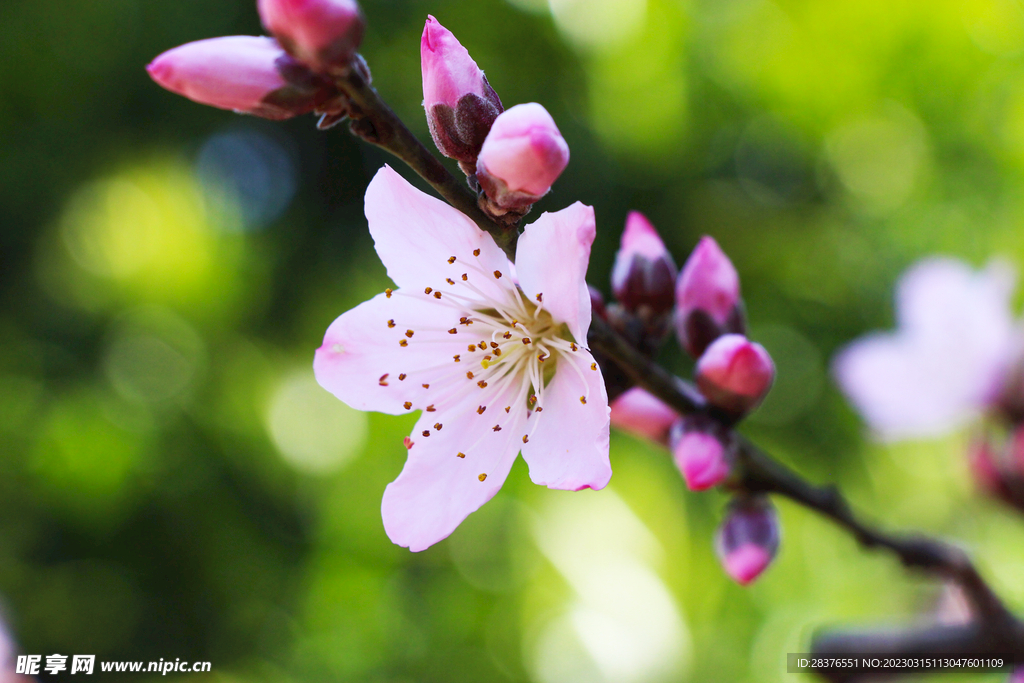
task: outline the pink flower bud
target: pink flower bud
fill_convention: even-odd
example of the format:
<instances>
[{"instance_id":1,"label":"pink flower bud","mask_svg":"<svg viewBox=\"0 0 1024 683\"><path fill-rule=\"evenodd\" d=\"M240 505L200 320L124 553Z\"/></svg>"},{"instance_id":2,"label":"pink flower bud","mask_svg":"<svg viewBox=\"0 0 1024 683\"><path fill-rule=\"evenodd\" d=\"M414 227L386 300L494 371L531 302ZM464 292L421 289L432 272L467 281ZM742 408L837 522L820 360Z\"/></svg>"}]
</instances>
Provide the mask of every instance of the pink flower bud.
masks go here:
<instances>
[{"instance_id":1,"label":"pink flower bud","mask_svg":"<svg viewBox=\"0 0 1024 683\"><path fill-rule=\"evenodd\" d=\"M731 504L715 539L716 552L727 574L741 585L747 585L760 576L773 560L777 553L780 541L780 529L777 516L771 504L765 497L738 499Z\"/></svg>"},{"instance_id":2,"label":"pink flower bud","mask_svg":"<svg viewBox=\"0 0 1024 683\"><path fill-rule=\"evenodd\" d=\"M731 471L732 439L712 422L692 417L684 417L674 424L671 431L671 446L674 459L690 490L701 491L717 486L727 479Z\"/></svg>"},{"instance_id":3,"label":"pink flower bud","mask_svg":"<svg viewBox=\"0 0 1024 683\"><path fill-rule=\"evenodd\" d=\"M482 145L495 120L503 110L500 100L483 73L460 42L432 16L428 16L421 39L421 62L424 102L429 128L436 145L444 155L469 165L475 164Z\"/></svg>"},{"instance_id":4,"label":"pink flower bud","mask_svg":"<svg viewBox=\"0 0 1024 683\"><path fill-rule=\"evenodd\" d=\"M277 120L285 119L311 111L336 95L333 85L314 74L286 54L274 39L265 37L234 36L195 41L162 53L146 67L153 80L166 89L202 104Z\"/></svg>"},{"instance_id":5,"label":"pink flower bud","mask_svg":"<svg viewBox=\"0 0 1024 683\"><path fill-rule=\"evenodd\" d=\"M277 38L285 49L295 57L317 71L346 70L361 43L365 28L365 21L358 4L355 0L257 0L257 7L264 27Z\"/></svg>"},{"instance_id":6,"label":"pink flower bud","mask_svg":"<svg viewBox=\"0 0 1024 683\"><path fill-rule=\"evenodd\" d=\"M698 387L711 404L723 410L739 415L745 414L757 406L767 394L774 380L775 368L770 356L761 345L751 342L740 334L727 334L715 340L698 360L696 367L696 378Z\"/></svg>"},{"instance_id":7,"label":"pink flower bud","mask_svg":"<svg viewBox=\"0 0 1024 683\"><path fill-rule=\"evenodd\" d=\"M647 306L655 316L670 311L674 305L674 288L677 271L674 261L654 227L642 213L629 212L612 273L612 289L617 299L627 310L634 311L641 306Z\"/></svg>"},{"instance_id":8,"label":"pink flower bud","mask_svg":"<svg viewBox=\"0 0 1024 683\"><path fill-rule=\"evenodd\" d=\"M500 209L525 209L544 196L567 165L569 158L569 149L549 113L539 103L529 103L515 106L498 116L484 142L478 156L477 177L488 198Z\"/></svg>"},{"instance_id":9,"label":"pink flower bud","mask_svg":"<svg viewBox=\"0 0 1024 683\"><path fill-rule=\"evenodd\" d=\"M713 340L725 333L743 333L745 327L741 301L739 277L732 263L712 237L704 236L686 262L676 284L677 331L680 342L694 358L699 357Z\"/></svg>"},{"instance_id":10,"label":"pink flower bud","mask_svg":"<svg viewBox=\"0 0 1024 683\"><path fill-rule=\"evenodd\" d=\"M670 428L678 417L675 411L643 388L635 387L626 391L611 403L611 425L619 429L640 436L660 444L667 445Z\"/></svg>"},{"instance_id":11,"label":"pink flower bud","mask_svg":"<svg viewBox=\"0 0 1024 683\"><path fill-rule=\"evenodd\" d=\"M983 435L971 444L969 462L971 472L979 488L986 494L1024 512L1024 427L1017 427L1006 443L995 442L990 434Z\"/></svg>"}]
</instances>

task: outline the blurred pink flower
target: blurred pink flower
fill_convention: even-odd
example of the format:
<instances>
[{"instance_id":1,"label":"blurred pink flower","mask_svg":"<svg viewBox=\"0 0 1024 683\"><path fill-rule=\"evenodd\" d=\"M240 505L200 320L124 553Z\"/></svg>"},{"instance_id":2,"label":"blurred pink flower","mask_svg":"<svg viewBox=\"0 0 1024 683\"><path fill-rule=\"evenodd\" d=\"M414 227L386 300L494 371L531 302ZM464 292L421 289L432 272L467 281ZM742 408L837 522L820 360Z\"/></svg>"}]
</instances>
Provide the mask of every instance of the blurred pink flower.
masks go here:
<instances>
[{"instance_id":1,"label":"blurred pink flower","mask_svg":"<svg viewBox=\"0 0 1024 683\"><path fill-rule=\"evenodd\" d=\"M679 416L673 409L645 390L639 387L633 387L616 398L611 405L611 425L616 428L643 437L660 444L667 445L670 428Z\"/></svg>"},{"instance_id":2,"label":"blurred pink flower","mask_svg":"<svg viewBox=\"0 0 1024 683\"><path fill-rule=\"evenodd\" d=\"M595 230L593 209L577 203L557 213L546 213L526 228L519 242L514 282L512 265L489 236L457 210L416 190L388 166L375 176L366 192L366 214L378 254L398 288L381 294L342 315L330 326L313 364L319 383L353 408L396 414L423 410L406 444L410 454L401 475L386 488L382 504L383 524L393 542L419 552L449 535L463 519L491 498L503 484L520 449L535 483L558 489L603 488L609 480L609 409L602 373L584 344L591 319L590 296L584 280Z\"/></svg>"},{"instance_id":3,"label":"blurred pink flower","mask_svg":"<svg viewBox=\"0 0 1024 683\"><path fill-rule=\"evenodd\" d=\"M996 400L1014 355L1015 327L1009 301L1014 288L1014 273L1008 265L997 261L978 273L961 262L946 258L930 258L915 265L900 278L895 296L897 329L892 332L875 332L855 341L836 355L833 368L839 385L876 434L884 440L938 436L962 426Z\"/></svg>"}]
</instances>

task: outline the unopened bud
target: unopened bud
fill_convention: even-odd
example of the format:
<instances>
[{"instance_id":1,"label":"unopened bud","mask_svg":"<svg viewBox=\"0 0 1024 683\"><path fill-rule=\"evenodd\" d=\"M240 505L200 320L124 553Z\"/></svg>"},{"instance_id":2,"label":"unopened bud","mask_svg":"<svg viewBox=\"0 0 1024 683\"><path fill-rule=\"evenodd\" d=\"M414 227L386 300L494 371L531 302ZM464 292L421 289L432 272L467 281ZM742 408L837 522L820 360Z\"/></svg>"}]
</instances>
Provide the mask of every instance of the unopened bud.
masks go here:
<instances>
[{"instance_id":1,"label":"unopened bud","mask_svg":"<svg viewBox=\"0 0 1024 683\"><path fill-rule=\"evenodd\" d=\"M735 415L743 415L758 406L770 389L774 379L775 369L770 355L761 345L751 342L740 334L727 334L716 339L705 351L696 364L696 379L698 387L707 400L713 405Z\"/></svg>"},{"instance_id":2,"label":"unopened bud","mask_svg":"<svg viewBox=\"0 0 1024 683\"><path fill-rule=\"evenodd\" d=\"M286 119L309 112L335 97L337 93L329 81L313 73L286 53L274 39L265 37L233 36L196 41L174 48L158 56L146 68L153 80L166 89L202 104L276 120Z\"/></svg>"},{"instance_id":3,"label":"unopened bud","mask_svg":"<svg viewBox=\"0 0 1024 683\"><path fill-rule=\"evenodd\" d=\"M446 156L467 165L466 171L472 173L483 143L495 120L503 110L499 97L488 82L483 72L458 40L432 16L428 16L421 39L421 60L424 106L431 135L438 149Z\"/></svg>"},{"instance_id":4,"label":"unopened bud","mask_svg":"<svg viewBox=\"0 0 1024 683\"><path fill-rule=\"evenodd\" d=\"M612 288L616 298L627 310L635 311L642 306L646 306L651 314L658 315L670 312L675 303L674 290L677 271L675 263L654 227L643 214L634 211L629 213L611 276Z\"/></svg>"},{"instance_id":5,"label":"unopened bud","mask_svg":"<svg viewBox=\"0 0 1024 683\"><path fill-rule=\"evenodd\" d=\"M496 118L481 148L477 162L477 178L491 204L498 211L525 213L531 205L544 196L567 165L569 158L569 148L550 115L539 103L528 103L512 107Z\"/></svg>"},{"instance_id":6,"label":"unopened bud","mask_svg":"<svg viewBox=\"0 0 1024 683\"><path fill-rule=\"evenodd\" d=\"M593 314L601 318L606 318L607 312L605 308L605 303L604 298L600 291L592 286L588 285L588 290L591 302Z\"/></svg>"},{"instance_id":7,"label":"unopened bud","mask_svg":"<svg viewBox=\"0 0 1024 683\"><path fill-rule=\"evenodd\" d=\"M717 533L715 542L716 552L727 574L741 585L747 585L759 577L772 562L778 551L780 540L780 528L775 510L766 497L736 499L730 505L725 518Z\"/></svg>"},{"instance_id":8,"label":"unopened bud","mask_svg":"<svg viewBox=\"0 0 1024 683\"><path fill-rule=\"evenodd\" d=\"M346 71L362 40L365 29L365 21L358 4L355 0L258 0L257 7L264 27L278 39L281 44L290 54L317 71Z\"/></svg>"},{"instance_id":9,"label":"unopened bud","mask_svg":"<svg viewBox=\"0 0 1024 683\"><path fill-rule=\"evenodd\" d=\"M982 435L971 444L969 464L971 472L979 488L986 494L1024 512L1024 427L1017 426L1005 444L993 439L991 434Z\"/></svg>"},{"instance_id":10,"label":"unopened bud","mask_svg":"<svg viewBox=\"0 0 1024 683\"><path fill-rule=\"evenodd\" d=\"M698 358L712 341L725 333L742 333L746 330L740 295L740 281L734 266L712 237L705 236L700 241L684 265L677 282L675 292L677 309L676 326L680 342L693 358Z\"/></svg>"},{"instance_id":11,"label":"unopened bud","mask_svg":"<svg viewBox=\"0 0 1024 683\"><path fill-rule=\"evenodd\" d=\"M690 490L697 491L705 490L721 484L728 478L732 468L733 448L733 439L730 434L710 420L695 416L687 416L676 421L671 430L670 442L674 460Z\"/></svg>"},{"instance_id":12,"label":"unopened bud","mask_svg":"<svg viewBox=\"0 0 1024 683\"><path fill-rule=\"evenodd\" d=\"M668 445L670 428L678 418L678 414L659 399L640 387L635 387L626 391L611 403L611 423L614 427L664 445Z\"/></svg>"}]
</instances>

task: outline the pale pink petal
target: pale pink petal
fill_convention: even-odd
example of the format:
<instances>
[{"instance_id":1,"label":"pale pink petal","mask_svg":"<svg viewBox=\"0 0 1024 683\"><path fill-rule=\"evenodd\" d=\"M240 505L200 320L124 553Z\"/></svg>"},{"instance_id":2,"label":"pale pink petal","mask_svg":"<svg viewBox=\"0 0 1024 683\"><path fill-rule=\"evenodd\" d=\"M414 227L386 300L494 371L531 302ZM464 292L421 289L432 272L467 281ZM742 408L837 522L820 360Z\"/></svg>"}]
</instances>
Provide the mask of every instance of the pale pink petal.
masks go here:
<instances>
[{"instance_id":1,"label":"pale pink petal","mask_svg":"<svg viewBox=\"0 0 1024 683\"><path fill-rule=\"evenodd\" d=\"M591 320L591 299L585 279L592 245L596 232L596 224L593 208L578 202L556 213L544 213L537 221L526 227L517 247L516 267L522 288L532 301L542 298L543 307L548 310L554 319L567 324L570 332L578 343L584 344Z\"/></svg>"},{"instance_id":2,"label":"pale pink petal","mask_svg":"<svg viewBox=\"0 0 1024 683\"><path fill-rule=\"evenodd\" d=\"M383 293L345 313L333 322L326 332L323 345L315 352L314 369L317 380L322 386L353 408L395 414L423 408L433 400L431 393L421 385L436 382L437 377L458 369L452 356L465 350L466 335L458 324L459 310L448 308L423 292L414 292L411 297L400 289L389 297ZM458 330L456 334L449 336L446 327Z\"/></svg>"},{"instance_id":3,"label":"pale pink petal","mask_svg":"<svg viewBox=\"0 0 1024 683\"><path fill-rule=\"evenodd\" d=\"M673 409L645 390L639 387L633 387L614 400L611 405L611 425L617 428L641 436L657 443L667 444L669 430L678 415Z\"/></svg>"},{"instance_id":4,"label":"pale pink petal","mask_svg":"<svg viewBox=\"0 0 1024 683\"><path fill-rule=\"evenodd\" d=\"M471 393L451 407L444 407L433 413L423 413L411 435L407 461L400 476L386 488L382 504L382 516L386 532L392 541L415 552L425 549L450 535L463 519L493 497L502 486L519 451L526 426L525 393L516 385L489 396L492 408L481 415L474 409L479 396ZM497 405L502 403L516 407L507 414Z\"/></svg>"},{"instance_id":5,"label":"pale pink petal","mask_svg":"<svg viewBox=\"0 0 1024 683\"><path fill-rule=\"evenodd\" d=\"M443 288L447 276L457 280L466 272L471 283L486 295L504 301L509 294L508 280L503 279L509 269L509 261L490 236L463 214L445 203L416 189L389 166L384 166L371 181L366 192L365 209L376 250L390 277L399 287L420 291L428 286L438 289ZM452 256L457 257L453 263L448 263Z\"/></svg>"},{"instance_id":6,"label":"pale pink petal","mask_svg":"<svg viewBox=\"0 0 1024 683\"><path fill-rule=\"evenodd\" d=\"M1004 268L996 266L977 274L961 263L948 259L929 259L912 268L901 279L897 292L897 317L900 327L894 333L875 333L856 341L838 354L833 367L841 387L878 436L887 440L936 436L952 431L977 416L999 389L1000 379L1011 357L1014 329L1008 301L1012 286Z\"/></svg>"},{"instance_id":7,"label":"pale pink petal","mask_svg":"<svg viewBox=\"0 0 1024 683\"><path fill-rule=\"evenodd\" d=\"M609 442L610 414L602 373L590 354L581 348L574 352L562 353L558 359L555 374L541 394L538 404L542 411L533 413L530 422L538 421L536 425L529 425L533 433L522 449L533 482L553 489L578 490L585 488L601 489L610 481Z\"/></svg>"}]
</instances>

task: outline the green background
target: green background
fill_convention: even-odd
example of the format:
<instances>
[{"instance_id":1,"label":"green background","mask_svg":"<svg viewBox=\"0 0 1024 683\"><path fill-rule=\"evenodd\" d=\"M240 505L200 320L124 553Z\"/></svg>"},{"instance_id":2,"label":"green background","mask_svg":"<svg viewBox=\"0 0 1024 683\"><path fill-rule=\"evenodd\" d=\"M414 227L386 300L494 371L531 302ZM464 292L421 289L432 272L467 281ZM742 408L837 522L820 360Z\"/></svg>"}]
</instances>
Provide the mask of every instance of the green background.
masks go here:
<instances>
[{"instance_id":1,"label":"green background","mask_svg":"<svg viewBox=\"0 0 1024 683\"><path fill-rule=\"evenodd\" d=\"M787 681L785 653L803 651L820 626L910 622L954 609L940 586L906 575L892 558L864 553L832 525L782 502L783 549L767 575L746 590L731 583L719 568L710 544L726 498L718 493L689 494L665 451L621 434L612 437L613 482L604 492L559 493L532 486L520 461L500 494L445 541L417 555L389 543L378 511L383 488L401 470L411 419L353 412L316 386L311 356L334 317L389 285L362 218L362 193L385 157L338 130L317 132L310 117L277 124L199 106L153 85L143 68L155 55L180 43L218 35L261 32L250 0L7 0L0 4L0 447L0 589L10 627L26 653L96 654L100 660L209 659L215 681L552 682ZM891 288L901 270L924 255L949 253L979 267L998 254L1024 266L1024 8L1013 0L549 0L367 0L364 51L379 90L424 141L428 139L420 101L419 35L430 12L467 46L507 105L538 100L552 112L572 151L570 166L536 211L558 209L578 200L595 206L599 223L589 280L604 291L627 210L647 213L681 264L702 233L715 236L740 270L753 333L777 360L779 380L767 402L743 427L751 437L814 480L838 481L872 520L950 535L971 550L996 589L1024 610L1024 525L1018 516L974 493L963 456L966 436L886 448L872 442L829 378L829 358L865 330L892 326ZM684 375L690 367L672 343L662 361Z\"/></svg>"}]
</instances>

